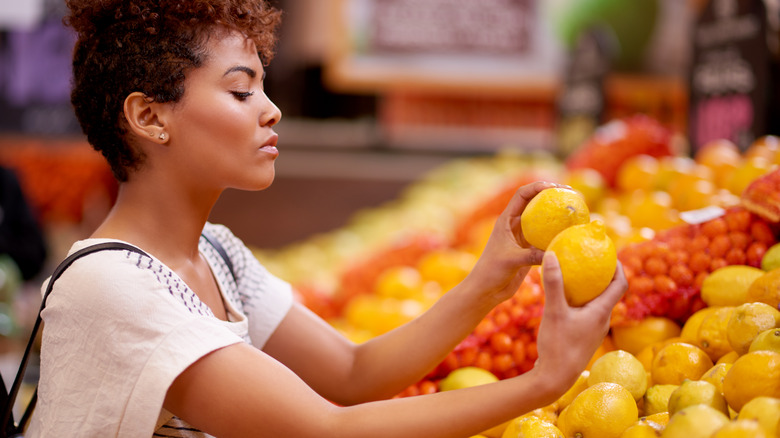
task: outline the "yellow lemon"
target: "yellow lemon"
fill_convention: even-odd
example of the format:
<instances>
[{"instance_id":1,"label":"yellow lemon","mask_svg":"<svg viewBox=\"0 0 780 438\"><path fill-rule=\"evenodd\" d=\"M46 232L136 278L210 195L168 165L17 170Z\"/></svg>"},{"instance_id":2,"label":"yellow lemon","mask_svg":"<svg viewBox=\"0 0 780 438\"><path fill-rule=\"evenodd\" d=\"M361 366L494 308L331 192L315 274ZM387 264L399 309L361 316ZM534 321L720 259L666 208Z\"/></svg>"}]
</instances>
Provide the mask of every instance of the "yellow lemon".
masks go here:
<instances>
[{"instance_id":1,"label":"yellow lemon","mask_svg":"<svg viewBox=\"0 0 780 438\"><path fill-rule=\"evenodd\" d=\"M704 381L708 382L712 384L717 388L718 392L722 394L723 390L723 381L726 374L733 364L730 362L728 363L720 363L716 364L709 370L702 375L700 379Z\"/></svg>"},{"instance_id":2,"label":"yellow lemon","mask_svg":"<svg viewBox=\"0 0 780 438\"><path fill-rule=\"evenodd\" d=\"M713 434L711 438L771 438L773 435L767 435L757 422L748 420L737 420L726 424Z\"/></svg>"},{"instance_id":3,"label":"yellow lemon","mask_svg":"<svg viewBox=\"0 0 780 438\"><path fill-rule=\"evenodd\" d=\"M762 302L776 308L780 305L780 268L774 268L756 279L750 286L746 294L746 302Z\"/></svg>"},{"instance_id":4,"label":"yellow lemon","mask_svg":"<svg viewBox=\"0 0 780 438\"><path fill-rule=\"evenodd\" d=\"M641 350L636 356L636 357L642 364L646 371L650 372L653 358L655 353L652 345L648 345Z\"/></svg>"},{"instance_id":5,"label":"yellow lemon","mask_svg":"<svg viewBox=\"0 0 780 438\"><path fill-rule=\"evenodd\" d=\"M747 402L740 411L737 417L740 420L756 420L768 437L772 437L777 429L780 425L780 399L771 397L759 396Z\"/></svg>"},{"instance_id":6,"label":"yellow lemon","mask_svg":"<svg viewBox=\"0 0 780 438\"><path fill-rule=\"evenodd\" d=\"M634 355L638 354L647 346L656 342L679 336L681 332L680 326L674 321L668 318L663 317L651 316L629 325L623 326L617 326L612 328L613 340L617 349L624 350Z\"/></svg>"},{"instance_id":7,"label":"yellow lemon","mask_svg":"<svg viewBox=\"0 0 780 438\"><path fill-rule=\"evenodd\" d=\"M650 425L642 423L638 423L631 426L623 432L620 436L620 438L656 438L660 437L660 431L658 431Z\"/></svg>"},{"instance_id":8,"label":"yellow lemon","mask_svg":"<svg viewBox=\"0 0 780 438\"><path fill-rule=\"evenodd\" d=\"M602 382L588 388L578 395L570 405L561 412L558 421L558 427L566 437L591 438L619 438L622 432L638 420L638 410L635 400L629 391L618 384Z\"/></svg>"},{"instance_id":9,"label":"yellow lemon","mask_svg":"<svg viewBox=\"0 0 780 438\"><path fill-rule=\"evenodd\" d=\"M417 264L417 268L423 281L432 281L438 283L441 287L445 291L450 289L462 281L472 269L477 260L477 256L470 252L448 248L435 250L428 253L421 258Z\"/></svg>"},{"instance_id":10,"label":"yellow lemon","mask_svg":"<svg viewBox=\"0 0 780 438\"><path fill-rule=\"evenodd\" d=\"M662 438L709 438L718 430L730 421L728 417L718 410L707 405L697 404L683 409L670 417L669 421L662 434Z\"/></svg>"},{"instance_id":11,"label":"yellow lemon","mask_svg":"<svg viewBox=\"0 0 780 438\"><path fill-rule=\"evenodd\" d=\"M745 265L730 265L715 270L704 279L701 289L701 299L709 306L736 306L748 302L747 297L747 292L752 283L766 272L761 269Z\"/></svg>"},{"instance_id":12,"label":"yellow lemon","mask_svg":"<svg viewBox=\"0 0 780 438\"><path fill-rule=\"evenodd\" d=\"M449 373L445 378L440 381L439 390L444 391L471 387L494 382L499 380L496 376L489 371L478 367L469 366L456 369Z\"/></svg>"},{"instance_id":13,"label":"yellow lemon","mask_svg":"<svg viewBox=\"0 0 780 438\"><path fill-rule=\"evenodd\" d=\"M714 362L724 355L733 350L728 340L728 323L733 313L734 308L729 306L724 307L720 307L702 320L699 329L696 345L706 352Z\"/></svg>"},{"instance_id":14,"label":"yellow lemon","mask_svg":"<svg viewBox=\"0 0 780 438\"><path fill-rule=\"evenodd\" d=\"M501 436L501 438L564 438L563 434L556 426L537 417L533 416L521 417L511 421Z\"/></svg>"},{"instance_id":15,"label":"yellow lemon","mask_svg":"<svg viewBox=\"0 0 780 438\"><path fill-rule=\"evenodd\" d=\"M556 235L565 229L574 225L587 224L590 220L590 213L583 195L570 189L556 187L543 190L529 201L521 216L521 225L526 241L537 248L545 250Z\"/></svg>"},{"instance_id":16,"label":"yellow lemon","mask_svg":"<svg viewBox=\"0 0 780 438\"><path fill-rule=\"evenodd\" d=\"M676 342L665 346L658 352L653 360L651 371L653 382L657 384L668 384L679 385L686 379L697 380L714 365L712 360L702 349L690 344L682 342Z\"/></svg>"},{"instance_id":17,"label":"yellow lemon","mask_svg":"<svg viewBox=\"0 0 780 438\"><path fill-rule=\"evenodd\" d=\"M732 352L727 353L719 358L716 362L716 364L726 363L727 364L731 364L741 355L735 351L730 351Z\"/></svg>"},{"instance_id":18,"label":"yellow lemon","mask_svg":"<svg viewBox=\"0 0 780 438\"><path fill-rule=\"evenodd\" d=\"M761 269L768 272L777 268L780 268L780 243L776 243L768 248L761 260Z\"/></svg>"},{"instance_id":19,"label":"yellow lemon","mask_svg":"<svg viewBox=\"0 0 780 438\"><path fill-rule=\"evenodd\" d=\"M566 407L585 389L589 386L588 383L588 378L590 374L590 370L583 370L580 375L572 386L556 401L559 411L563 410Z\"/></svg>"},{"instance_id":20,"label":"yellow lemon","mask_svg":"<svg viewBox=\"0 0 780 438\"><path fill-rule=\"evenodd\" d=\"M747 353L753 340L759 333L772 328L780 327L780 311L767 304L759 302L753 302L740 305L735 308L728 323L727 330L727 335L728 341L734 351L741 355Z\"/></svg>"},{"instance_id":21,"label":"yellow lemon","mask_svg":"<svg viewBox=\"0 0 780 438\"><path fill-rule=\"evenodd\" d=\"M656 384L648 388L643 398L644 402L644 415L649 416L668 412L668 405L671 395L680 385L664 384Z\"/></svg>"},{"instance_id":22,"label":"yellow lemon","mask_svg":"<svg viewBox=\"0 0 780 438\"><path fill-rule=\"evenodd\" d=\"M776 329L770 329L758 334L749 347L749 352L764 350L772 351L780 353L780 328Z\"/></svg>"},{"instance_id":23,"label":"yellow lemon","mask_svg":"<svg viewBox=\"0 0 780 438\"><path fill-rule=\"evenodd\" d=\"M668 403L669 409L669 415L672 416L686 407L698 404L705 404L721 412L725 415L728 415L728 407L724 397L714 384L703 380L685 380L671 395Z\"/></svg>"},{"instance_id":24,"label":"yellow lemon","mask_svg":"<svg viewBox=\"0 0 780 438\"><path fill-rule=\"evenodd\" d=\"M660 425L661 429L667 425L669 420L669 412L658 412L658 413L646 415L638 420L641 422L646 422L651 424Z\"/></svg>"},{"instance_id":25,"label":"yellow lemon","mask_svg":"<svg viewBox=\"0 0 780 438\"><path fill-rule=\"evenodd\" d=\"M764 396L780 398L780 353L769 351L755 351L745 354L736 360L724 378L723 385L724 395L729 406L739 412L746 403L756 397Z\"/></svg>"},{"instance_id":26,"label":"yellow lemon","mask_svg":"<svg viewBox=\"0 0 780 438\"><path fill-rule=\"evenodd\" d=\"M727 180L726 184L726 188L733 193L740 196L750 183L759 177L771 171L772 163L764 157L754 156L745 159L734 171Z\"/></svg>"},{"instance_id":27,"label":"yellow lemon","mask_svg":"<svg viewBox=\"0 0 780 438\"><path fill-rule=\"evenodd\" d=\"M596 208L601 200L607 192L607 188L606 181L601 173L591 168L580 168L578 169L571 169L565 179L565 183L571 187L576 191L582 194L585 199L586 203L591 211Z\"/></svg>"},{"instance_id":28,"label":"yellow lemon","mask_svg":"<svg viewBox=\"0 0 780 438\"><path fill-rule=\"evenodd\" d=\"M641 362L633 355L623 350L616 350L606 353L595 361L591 367L589 376L587 380L588 385L592 386L598 383L605 382L617 383L630 391L635 400L639 400L644 394L647 388L647 372Z\"/></svg>"},{"instance_id":29,"label":"yellow lemon","mask_svg":"<svg viewBox=\"0 0 780 438\"><path fill-rule=\"evenodd\" d=\"M683 325L680 336L681 340L688 343L695 344L698 340L698 334L700 325L704 318L718 309L717 307L705 307L695 312L687 319Z\"/></svg>"},{"instance_id":30,"label":"yellow lemon","mask_svg":"<svg viewBox=\"0 0 780 438\"><path fill-rule=\"evenodd\" d=\"M559 262L563 279L565 296L571 306L582 306L600 294L612 280L617 264L617 253L613 242L606 234L604 223L595 219L592 223L571 226L558 234L552 241L547 249L555 254Z\"/></svg>"},{"instance_id":31,"label":"yellow lemon","mask_svg":"<svg viewBox=\"0 0 780 438\"><path fill-rule=\"evenodd\" d=\"M423 287L422 277L417 269L413 267L404 265L400 265L388 268L381 272L377 278L375 288L375 293L380 296L403 299L417 297Z\"/></svg>"},{"instance_id":32,"label":"yellow lemon","mask_svg":"<svg viewBox=\"0 0 780 438\"><path fill-rule=\"evenodd\" d=\"M620 438L655 438L660 437L663 430L668 422L668 413L665 412L639 418L637 422L624 431Z\"/></svg>"}]
</instances>

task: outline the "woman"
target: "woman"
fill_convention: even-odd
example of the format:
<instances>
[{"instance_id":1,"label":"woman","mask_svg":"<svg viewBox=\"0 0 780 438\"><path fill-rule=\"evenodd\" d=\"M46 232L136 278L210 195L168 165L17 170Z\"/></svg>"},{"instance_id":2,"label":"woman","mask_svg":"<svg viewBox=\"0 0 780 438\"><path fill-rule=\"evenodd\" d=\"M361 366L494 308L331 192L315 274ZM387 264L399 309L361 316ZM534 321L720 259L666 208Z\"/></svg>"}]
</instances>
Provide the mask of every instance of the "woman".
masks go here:
<instances>
[{"instance_id":1,"label":"woman","mask_svg":"<svg viewBox=\"0 0 780 438\"><path fill-rule=\"evenodd\" d=\"M534 369L518 377L479 387L410 398L389 399L430 371L497 304L513 295L531 266L542 262L543 252L526 244L518 220L529 198L556 184L540 182L521 187L498 220L485 250L470 275L417 320L363 344L354 345L292 299L289 285L267 273L243 244L224 227L206 222L211 209L224 189L263 190L273 182L277 137L273 130L282 114L263 92L264 62L270 59L278 13L259 0L212 0L187 2L160 0L68 0L70 25L80 34L74 54L73 105L90 143L107 158L120 185L117 202L91 238L75 243L73 251L103 241L124 241L144 250L148 256L120 250L95 253L75 262L57 282L45 308L39 400L28 435L40 436L399 437L467 437L533 409L551 403L573 383L607 332L610 312L627 285L620 269L603 295L583 308L570 308L563 297L560 273L554 255L543 260L547 304L538 338L539 358ZM214 235L226 251L235 272L235 282L216 250L200 235L204 230Z\"/></svg>"}]
</instances>

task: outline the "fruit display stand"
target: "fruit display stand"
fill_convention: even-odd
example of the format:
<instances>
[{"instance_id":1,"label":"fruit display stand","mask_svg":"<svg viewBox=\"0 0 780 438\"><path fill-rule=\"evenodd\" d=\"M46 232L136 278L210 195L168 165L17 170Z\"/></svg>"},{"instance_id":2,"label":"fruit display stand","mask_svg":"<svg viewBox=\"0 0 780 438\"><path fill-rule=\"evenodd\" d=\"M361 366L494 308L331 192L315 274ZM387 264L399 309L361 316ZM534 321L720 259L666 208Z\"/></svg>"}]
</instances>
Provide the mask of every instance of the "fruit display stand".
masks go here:
<instances>
[{"instance_id":1,"label":"fruit display stand","mask_svg":"<svg viewBox=\"0 0 780 438\"><path fill-rule=\"evenodd\" d=\"M480 253L494 221L517 187L533 180L546 179L566 183L584 195L592 218L603 222L617 250L630 287L611 315L611 331L578 381L559 401L484 432L485 437L516 437L522 428L555 426L562 436L619 437L630 429L641 429L655 436L678 436L695 428L713 433L717 430L762 430L765 436L776 436L780 411L780 261L778 201L780 190L780 142L774 137L762 137L743 153L727 140L712 142L691 157L685 153L685 140L649 117L631 116L604 124L576 153L563 160L542 153L528 154L505 151L490 157L457 159L435 170L406 189L395 201L358 213L347 226L276 250L255 249L255 255L275 273L293 283L300 300L356 342L365 341L416 317L466 275ZM478 369L502 380L531 370L537 357L535 341L544 303L540 270L533 268L512 298L500 304L426 377L396 396L407 397L485 382L467 377ZM677 416L684 409L689 415Z\"/></svg>"}]
</instances>

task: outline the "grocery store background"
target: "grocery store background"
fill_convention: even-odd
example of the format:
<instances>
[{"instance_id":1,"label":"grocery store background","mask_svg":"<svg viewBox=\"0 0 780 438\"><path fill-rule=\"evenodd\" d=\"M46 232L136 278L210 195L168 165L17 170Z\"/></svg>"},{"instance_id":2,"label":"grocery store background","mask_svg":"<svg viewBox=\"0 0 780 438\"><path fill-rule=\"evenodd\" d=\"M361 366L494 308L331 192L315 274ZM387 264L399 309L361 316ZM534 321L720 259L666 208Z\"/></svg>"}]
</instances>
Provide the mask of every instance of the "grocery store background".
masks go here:
<instances>
[{"instance_id":1,"label":"grocery store background","mask_svg":"<svg viewBox=\"0 0 780 438\"><path fill-rule=\"evenodd\" d=\"M213 220L229 223L247 242L263 247L278 247L343 224L355 210L394 198L402 187L450 158L470 154L490 154L505 148L555 151L556 96L564 73L567 51L553 26L567 17L574 0L456 1L412 1L280 0L275 3L286 12L278 54L268 69L267 92L283 111L285 121L278 126L281 153L276 184L265 193L227 193L215 210ZM63 2L46 0L0 0L0 133L2 137L0 161L20 166L28 189L46 211L40 212L59 233L51 238L65 243L88 232L105 211L101 189L112 190L110 178L103 178L100 159L81 144L80 131L69 104L69 59L73 36L61 24ZM682 97L689 51L688 34L698 2L672 0L615 2L586 0L596 6L582 12L582 23L592 21L599 3L617 20L635 21L641 34L634 36L632 61L619 76L629 89L616 90L611 111L621 113L663 106L666 120L682 128L686 113ZM375 46L367 48L369 29L377 30ZM647 15L644 4L657 4L657 16ZM634 87L636 81L648 80L648 88Z\"/></svg>"},{"instance_id":2,"label":"grocery store background","mask_svg":"<svg viewBox=\"0 0 780 438\"><path fill-rule=\"evenodd\" d=\"M285 114L279 126L280 148L275 185L261 193L227 191L214 209L211 220L229 225L247 244L262 250L280 249L348 224L355 216L398 199L408 187L453 160L509 154L549 155L563 160L599 125L642 112L682 136L689 134L689 76L693 57L693 28L707 7L725 11L751 3L776 16L775 2L715 0L710 4L705 0L434 0L274 0L285 14L278 54L269 67L265 90ZM49 250L49 261L40 276L63 255L73 241L87 236L108 211L116 187L103 161L84 141L69 104L70 55L74 38L62 24L63 2L56 0L0 0L0 164L15 170L43 230ZM591 81L590 97L572 103L563 98L581 81Z\"/></svg>"}]
</instances>

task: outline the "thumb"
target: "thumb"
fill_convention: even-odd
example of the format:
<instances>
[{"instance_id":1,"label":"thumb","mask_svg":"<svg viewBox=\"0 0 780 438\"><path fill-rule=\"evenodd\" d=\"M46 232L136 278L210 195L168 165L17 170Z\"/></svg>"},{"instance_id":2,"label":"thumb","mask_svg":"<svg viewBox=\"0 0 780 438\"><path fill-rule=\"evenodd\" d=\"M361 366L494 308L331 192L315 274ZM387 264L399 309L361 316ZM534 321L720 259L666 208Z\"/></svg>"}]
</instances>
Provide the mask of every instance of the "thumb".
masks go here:
<instances>
[{"instance_id":1,"label":"thumb","mask_svg":"<svg viewBox=\"0 0 780 438\"><path fill-rule=\"evenodd\" d=\"M543 256L542 269L542 277L544 289L545 301L545 307L558 308L564 303L564 288L562 274L558 260L554 252L550 251L546 251Z\"/></svg>"}]
</instances>

